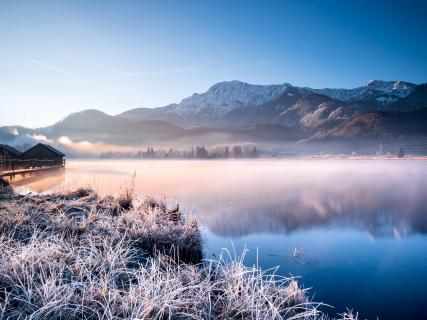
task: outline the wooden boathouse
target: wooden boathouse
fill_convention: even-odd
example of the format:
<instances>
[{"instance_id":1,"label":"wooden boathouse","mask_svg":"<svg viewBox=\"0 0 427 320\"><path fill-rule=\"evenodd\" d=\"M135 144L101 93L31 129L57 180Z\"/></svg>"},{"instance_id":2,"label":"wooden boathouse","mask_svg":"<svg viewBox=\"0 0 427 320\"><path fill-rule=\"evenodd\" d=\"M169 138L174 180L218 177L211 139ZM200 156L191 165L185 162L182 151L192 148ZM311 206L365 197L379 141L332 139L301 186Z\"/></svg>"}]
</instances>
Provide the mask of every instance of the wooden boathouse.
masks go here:
<instances>
[{"instance_id":1,"label":"wooden boathouse","mask_svg":"<svg viewBox=\"0 0 427 320\"><path fill-rule=\"evenodd\" d=\"M0 159L17 160L21 159L21 157L22 153L16 149L8 145L0 144Z\"/></svg>"},{"instance_id":2,"label":"wooden boathouse","mask_svg":"<svg viewBox=\"0 0 427 320\"><path fill-rule=\"evenodd\" d=\"M50 161L54 165L63 165L65 158L65 154L56 149L51 146L46 144L38 143L38 144L25 151L21 155L21 160L26 160Z\"/></svg>"},{"instance_id":3,"label":"wooden boathouse","mask_svg":"<svg viewBox=\"0 0 427 320\"><path fill-rule=\"evenodd\" d=\"M6 145L0 145L0 177L4 177L7 176L12 177L17 174L24 174L48 169L64 167L65 165L65 154L51 146L46 144L39 143L23 152L22 153L13 147Z\"/></svg>"}]
</instances>

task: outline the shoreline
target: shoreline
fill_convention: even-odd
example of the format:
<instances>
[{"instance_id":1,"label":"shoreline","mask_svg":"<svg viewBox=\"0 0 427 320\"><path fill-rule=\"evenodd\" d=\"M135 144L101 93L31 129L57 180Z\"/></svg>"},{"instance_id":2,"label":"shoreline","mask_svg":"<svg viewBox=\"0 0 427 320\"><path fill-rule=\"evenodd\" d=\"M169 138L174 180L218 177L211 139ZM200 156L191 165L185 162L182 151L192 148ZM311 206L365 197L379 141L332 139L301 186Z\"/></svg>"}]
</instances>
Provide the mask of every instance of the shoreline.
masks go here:
<instances>
[{"instance_id":1,"label":"shoreline","mask_svg":"<svg viewBox=\"0 0 427 320\"><path fill-rule=\"evenodd\" d=\"M168 208L164 202L149 197L138 207L133 204L132 192L128 190L117 198L110 196L101 197L89 188L66 193L42 195L16 195L8 188L8 197L0 201L0 247L3 253L0 259L0 318L10 319L31 317L57 319L126 319L130 318L153 319L325 319L319 309L323 304L312 301L306 289L300 287L294 278L287 278L244 265L244 254L239 258L230 259L224 251L216 261L204 260L201 234L197 221L181 212L178 207ZM343 319L357 319L357 315L346 313L339 316Z\"/></svg>"},{"instance_id":2,"label":"shoreline","mask_svg":"<svg viewBox=\"0 0 427 320\"><path fill-rule=\"evenodd\" d=\"M394 157L389 157L361 156L357 157L343 156L276 156L266 157L260 156L256 158L233 158L203 159L192 159L170 158L148 159L140 158L142 159L130 158L108 158L84 157L68 158L69 161L137 161L144 161L148 162L159 161L183 161L181 162L190 161L252 161L275 160L343 160L354 161L361 160L365 160L382 161L386 160L395 161L403 161L407 160L414 161L414 160L421 161L427 161L427 156L406 156L402 158Z\"/></svg>"}]
</instances>

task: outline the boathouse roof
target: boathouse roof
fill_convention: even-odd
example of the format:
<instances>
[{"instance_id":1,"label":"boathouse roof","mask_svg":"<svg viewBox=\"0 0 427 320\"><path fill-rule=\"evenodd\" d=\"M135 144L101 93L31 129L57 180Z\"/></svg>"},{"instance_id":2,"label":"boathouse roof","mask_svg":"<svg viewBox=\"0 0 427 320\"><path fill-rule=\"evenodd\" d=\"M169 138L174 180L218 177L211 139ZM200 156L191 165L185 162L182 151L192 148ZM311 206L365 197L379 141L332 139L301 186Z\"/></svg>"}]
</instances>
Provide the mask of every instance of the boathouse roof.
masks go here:
<instances>
[{"instance_id":1,"label":"boathouse roof","mask_svg":"<svg viewBox=\"0 0 427 320\"><path fill-rule=\"evenodd\" d=\"M2 149L6 151L11 154L13 154L17 156L19 156L23 153L21 152L15 148L11 146L3 144L0 144L0 150Z\"/></svg>"},{"instance_id":2,"label":"boathouse roof","mask_svg":"<svg viewBox=\"0 0 427 320\"><path fill-rule=\"evenodd\" d=\"M51 152L60 157L65 157L65 154L61 152L55 148L51 146L46 144L39 143L22 153L22 155L24 155L30 152L34 149L39 148L43 148Z\"/></svg>"}]
</instances>

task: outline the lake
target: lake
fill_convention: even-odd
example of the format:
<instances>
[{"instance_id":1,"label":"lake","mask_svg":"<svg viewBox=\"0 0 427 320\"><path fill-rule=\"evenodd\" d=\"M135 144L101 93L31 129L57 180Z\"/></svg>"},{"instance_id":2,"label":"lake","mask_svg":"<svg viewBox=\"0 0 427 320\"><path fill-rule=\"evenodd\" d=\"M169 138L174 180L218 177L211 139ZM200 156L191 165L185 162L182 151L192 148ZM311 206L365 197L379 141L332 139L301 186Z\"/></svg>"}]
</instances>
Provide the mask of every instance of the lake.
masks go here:
<instances>
[{"instance_id":1,"label":"lake","mask_svg":"<svg viewBox=\"0 0 427 320\"><path fill-rule=\"evenodd\" d=\"M66 169L16 180L14 184L22 192L50 192L90 185L102 194L111 193L117 194L133 184L139 198L149 195L165 197L170 204L178 202L186 212L196 215L203 226L206 258L215 258L223 247L232 253L241 254L245 247L249 250L245 260L247 264L259 263L264 269L280 266L279 274L300 276L299 282L309 289L314 301L324 302L336 308L324 308L331 315L350 309L358 310L361 318L379 319L427 318L427 310L424 305L427 295L427 162L403 160L258 160L197 161L103 160L68 160Z\"/></svg>"}]
</instances>

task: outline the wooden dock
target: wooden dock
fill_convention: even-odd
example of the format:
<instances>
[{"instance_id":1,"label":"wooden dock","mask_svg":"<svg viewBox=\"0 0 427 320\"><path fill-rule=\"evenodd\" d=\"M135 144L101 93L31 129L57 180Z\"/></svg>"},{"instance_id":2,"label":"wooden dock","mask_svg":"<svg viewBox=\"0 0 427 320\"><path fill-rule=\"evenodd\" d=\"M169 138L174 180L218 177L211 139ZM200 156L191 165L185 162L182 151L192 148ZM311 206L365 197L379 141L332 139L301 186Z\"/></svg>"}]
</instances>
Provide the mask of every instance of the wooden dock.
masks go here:
<instances>
[{"instance_id":1,"label":"wooden dock","mask_svg":"<svg viewBox=\"0 0 427 320\"><path fill-rule=\"evenodd\" d=\"M40 172L42 172L65 167L65 159L45 160L36 160L14 160L0 161L0 178L4 178L6 177L12 179L17 175L26 176L24 175Z\"/></svg>"},{"instance_id":2,"label":"wooden dock","mask_svg":"<svg viewBox=\"0 0 427 320\"><path fill-rule=\"evenodd\" d=\"M63 165L55 165L57 166L40 167L36 168L22 169L6 171L0 171L0 178L6 178L13 179L15 176L20 175L24 176L27 174L38 173L61 168L65 168L64 167Z\"/></svg>"}]
</instances>

